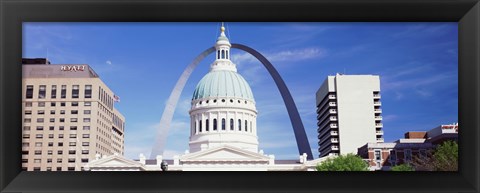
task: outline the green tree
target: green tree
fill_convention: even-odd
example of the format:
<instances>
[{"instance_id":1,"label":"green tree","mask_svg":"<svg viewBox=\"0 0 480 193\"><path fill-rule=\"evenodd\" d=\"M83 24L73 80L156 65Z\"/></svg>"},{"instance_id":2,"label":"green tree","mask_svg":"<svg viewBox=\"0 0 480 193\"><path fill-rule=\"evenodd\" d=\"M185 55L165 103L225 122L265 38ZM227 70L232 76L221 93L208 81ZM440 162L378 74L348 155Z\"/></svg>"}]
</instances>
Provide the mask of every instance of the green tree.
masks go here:
<instances>
[{"instance_id":1,"label":"green tree","mask_svg":"<svg viewBox=\"0 0 480 193\"><path fill-rule=\"evenodd\" d=\"M368 165L364 160L363 162L362 158L356 155L352 154L349 154L345 155L341 155L337 157L333 158L329 158L316 166L317 171L368 171Z\"/></svg>"},{"instance_id":2,"label":"green tree","mask_svg":"<svg viewBox=\"0 0 480 193\"><path fill-rule=\"evenodd\" d=\"M391 169L391 171L415 171L414 167L408 164L401 164L399 165L393 166Z\"/></svg>"},{"instance_id":3,"label":"green tree","mask_svg":"<svg viewBox=\"0 0 480 193\"><path fill-rule=\"evenodd\" d=\"M414 159L413 163L412 163L417 171L458 171L458 144L454 141L445 141L445 142L437 146L435 150L432 153L428 153L427 156L416 156Z\"/></svg>"}]
</instances>

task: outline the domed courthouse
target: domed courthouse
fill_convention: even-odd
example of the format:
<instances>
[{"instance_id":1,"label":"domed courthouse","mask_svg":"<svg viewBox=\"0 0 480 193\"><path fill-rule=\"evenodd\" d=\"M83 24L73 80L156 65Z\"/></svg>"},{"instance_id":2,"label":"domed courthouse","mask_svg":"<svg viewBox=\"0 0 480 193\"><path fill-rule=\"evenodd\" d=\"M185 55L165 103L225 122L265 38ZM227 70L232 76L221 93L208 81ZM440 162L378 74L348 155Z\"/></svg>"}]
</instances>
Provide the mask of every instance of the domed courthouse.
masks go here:
<instances>
[{"instance_id":1,"label":"domed courthouse","mask_svg":"<svg viewBox=\"0 0 480 193\"><path fill-rule=\"evenodd\" d=\"M324 160L328 157L307 161L306 154L302 155L296 160L275 160L275 155L266 155L259 148L259 142L257 134L257 110L253 93L248 83L237 71L236 65L230 59L231 54L230 50L231 45L225 34L225 28L222 26L220 35L215 44L215 60L210 66L210 70L198 83L193 93L190 112L190 127L189 150L182 155L175 155L172 160L163 160L161 155L157 156L155 160L148 160L141 154L139 160L130 160L117 155L113 155L97 159L89 163L85 168L94 171L160 171L160 162L167 161L169 171L247 171L314 170L316 164Z\"/></svg>"}]
</instances>

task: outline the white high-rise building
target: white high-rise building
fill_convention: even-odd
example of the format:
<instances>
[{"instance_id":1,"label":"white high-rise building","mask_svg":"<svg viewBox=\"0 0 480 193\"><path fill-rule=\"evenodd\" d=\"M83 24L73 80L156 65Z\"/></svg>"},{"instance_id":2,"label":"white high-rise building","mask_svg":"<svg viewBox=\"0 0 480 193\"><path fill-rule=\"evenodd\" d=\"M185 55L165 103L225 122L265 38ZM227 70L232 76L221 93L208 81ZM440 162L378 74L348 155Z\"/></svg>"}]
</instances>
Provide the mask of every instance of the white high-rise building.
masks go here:
<instances>
[{"instance_id":1,"label":"white high-rise building","mask_svg":"<svg viewBox=\"0 0 480 193\"><path fill-rule=\"evenodd\" d=\"M338 74L334 76L328 76L316 94L317 116L318 133L319 157L351 153L357 153L357 149L367 143L383 142L383 137L380 94L380 83L379 76L371 75L346 75Z\"/></svg>"}]
</instances>

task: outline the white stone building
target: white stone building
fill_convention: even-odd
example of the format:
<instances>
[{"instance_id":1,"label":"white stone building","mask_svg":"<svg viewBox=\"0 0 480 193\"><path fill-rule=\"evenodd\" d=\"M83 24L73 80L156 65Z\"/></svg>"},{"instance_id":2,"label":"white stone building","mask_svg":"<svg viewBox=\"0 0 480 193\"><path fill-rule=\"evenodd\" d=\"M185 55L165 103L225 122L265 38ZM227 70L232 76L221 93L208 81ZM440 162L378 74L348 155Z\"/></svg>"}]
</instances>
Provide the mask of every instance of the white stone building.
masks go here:
<instances>
[{"instance_id":1,"label":"white stone building","mask_svg":"<svg viewBox=\"0 0 480 193\"><path fill-rule=\"evenodd\" d=\"M142 154L140 159L136 162L117 155L113 155L92 161L84 168L94 171L116 170L121 171L127 170L136 171L160 171L160 162L165 161L169 164L168 171L284 171L315 170L316 165L328 157L307 161L307 155L303 154L296 160L275 160L275 156L264 154L258 147L257 126L256 122L257 112L254 97L250 87L246 81L237 71L236 66L230 59L230 51L231 45L224 32L225 28L223 27L215 45L216 50L215 61L210 65L210 70L200 81L197 85L194 92L189 113L191 118L189 148L185 154L174 156L173 160L162 160L162 156L157 156L157 160L146 160Z\"/></svg>"}]
</instances>

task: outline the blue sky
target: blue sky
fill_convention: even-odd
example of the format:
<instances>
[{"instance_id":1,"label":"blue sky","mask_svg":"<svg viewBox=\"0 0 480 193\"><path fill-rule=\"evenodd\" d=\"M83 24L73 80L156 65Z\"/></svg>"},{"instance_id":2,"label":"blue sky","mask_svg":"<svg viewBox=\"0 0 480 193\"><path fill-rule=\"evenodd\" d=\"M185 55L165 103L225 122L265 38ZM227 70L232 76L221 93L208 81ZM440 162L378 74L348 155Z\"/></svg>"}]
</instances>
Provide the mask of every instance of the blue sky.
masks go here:
<instances>
[{"instance_id":1,"label":"blue sky","mask_svg":"<svg viewBox=\"0 0 480 193\"><path fill-rule=\"evenodd\" d=\"M438 23L226 23L227 35L232 43L240 43L256 49L270 60L284 79L295 101L307 133L314 157L318 157L317 147L315 93L327 76L338 73L353 74L371 74L380 75L385 142L390 142L402 137L405 132L428 130L442 124L458 122L458 23ZM214 44L219 32L220 23L23 23L23 57L48 57L53 64L90 64L101 78L122 100L114 105L126 118L125 157L137 159L140 153L149 156L166 101L177 80L187 65L201 52ZM298 154L294 136L285 106L273 80L263 66L247 53L233 49L232 59L237 65L238 71L250 83L257 105L258 114L257 121L260 148L267 154L275 154L277 159L298 159ZM195 70L186 85L176 110L166 145L165 157L170 158L175 154L181 154L188 149L190 101L196 84L207 72L214 58L209 55Z\"/></svg>"}]
</instances>

